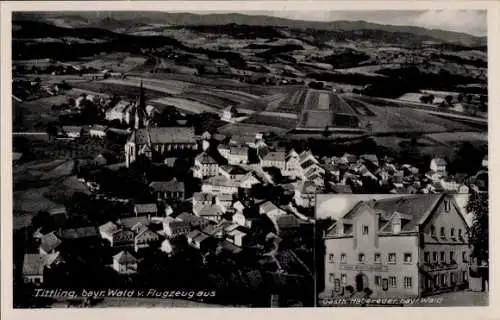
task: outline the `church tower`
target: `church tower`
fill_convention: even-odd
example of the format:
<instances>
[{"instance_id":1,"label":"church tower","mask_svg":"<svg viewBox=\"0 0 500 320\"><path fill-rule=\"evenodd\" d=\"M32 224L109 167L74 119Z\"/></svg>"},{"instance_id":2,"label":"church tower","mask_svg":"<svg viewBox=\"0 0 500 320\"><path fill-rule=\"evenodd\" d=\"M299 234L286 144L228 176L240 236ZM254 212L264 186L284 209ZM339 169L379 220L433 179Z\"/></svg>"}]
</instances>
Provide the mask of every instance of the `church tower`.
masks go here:
<instances>
[{"instance_id":1,"label":"church tower","mask_svg":"<svg viewBox=\"0 0 500 320\"><path fill-rule=\"evenodd\" d=\"M140 94L135 106L135 120L134 118L135 125L135 129L137 129L145 127L147 118L146 104L142 80L140 83Z\"/></svg>"}]
</instances>

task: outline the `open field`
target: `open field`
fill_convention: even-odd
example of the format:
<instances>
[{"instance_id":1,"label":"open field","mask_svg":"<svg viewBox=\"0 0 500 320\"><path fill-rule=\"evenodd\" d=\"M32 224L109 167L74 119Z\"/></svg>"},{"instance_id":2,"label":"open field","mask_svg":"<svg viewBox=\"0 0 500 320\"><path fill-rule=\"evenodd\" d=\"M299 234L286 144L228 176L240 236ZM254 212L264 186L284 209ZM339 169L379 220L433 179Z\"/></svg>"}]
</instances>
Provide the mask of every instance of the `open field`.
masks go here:
<instances>
[{"instance_id":1,"label":"open field","mask_svg":"<svg viewBox=\"0 0 500 320\"><path fill-rule=\"evenodd\" d=\"M180 111L184 111L190 113L197 113L208 112L217 113L217 110L210 106L196 101L181 98L173 97L164 97L148 101L152 104L158 104L163 105L172 106L180 110Z\"/></svg>"},{"instance_id":2,"label":"open field","mask_svg":"<svg viewBox=\"0 0 500 320\"><path fill-rule=\"evenodd\" d=\"M254 135L258 133L273 132L280 134L285 133L287 130L283 128L260 124L254 124L248 123L242 122L244 123L229 124L218 128L218 132L222 134L231 135L240 135L243 133L246 135Z\"/></svg>"},{"instance_id":3,"label":"open field","mask_svg":"<svg viewBox=\"0 0 500 320\"><path fill-rule=\"evenodd\" d=\"M285 94L286 95L281 101L276 109L278 111L288 112L292 112L298 114L300 113L304 106L307 94L307 88L303 86L296 87L286 88L288 89Z\"/></svg>"},{"instance_id":4,"label":"open field","mask_svg":"<svg viewBox=\"0 0 500 320\"><path fill-rule=\"evenodd\" d=\"M488 140L487 132L445 132L441 133L436 133L428 134L424 136L425 139L445 145L451 146L459 144L463 142L468 141L477 144L487 144Z\"/></svg>"},{"instance_id":5,"label":"open field","mask_svg":"<svg viewBox=\"0 0 500 320\"><path fill-rule=\"evenodd\" d=\"M364 103L358 100L354 99L350 97L342 96L343 100L351 106L351 107L358 115L370 117L375 115Z\"/></svg>"},{"instance_id":6,"label":"open field","mask_svg":"<svg viewBox=\"0 0 500 320\"><path fill-rule=\"evenodd\" d=\"M139 94L139 81L136 86L130 85L126 85L115 83L96 81L90 82L72 83L72 86L75 88L96 92L100 94L103 93L110 95L115 94L122 97L126 97L135 99ZM144 91L147 99L153 99L166 96L166 94L158 91L149 89L144 86Z\"/></svg>"},{"instance_id":7,"label":"open field","mask_svg":"<svg viewBox=\"0 0 500 320\"><path fill-rule=\"evenodd\" d=\"M296 117L294 118L281 117L278 113L274 114L268 114L265 112L260 113L256 113L252 115L246 119L241 123L246 124L252 124L266 126L281 128L286 129L293 129L296 125L297 121Z\"/></svg>"}]
</instances>

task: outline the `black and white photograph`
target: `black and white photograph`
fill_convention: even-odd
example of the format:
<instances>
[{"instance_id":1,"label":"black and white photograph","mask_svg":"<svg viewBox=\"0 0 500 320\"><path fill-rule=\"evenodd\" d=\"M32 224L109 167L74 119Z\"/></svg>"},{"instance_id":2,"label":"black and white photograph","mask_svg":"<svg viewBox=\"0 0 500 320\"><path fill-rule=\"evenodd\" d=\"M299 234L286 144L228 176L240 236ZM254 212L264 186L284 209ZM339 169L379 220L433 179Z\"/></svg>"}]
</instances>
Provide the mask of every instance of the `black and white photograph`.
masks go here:
<instances>
[{"instance_id":1,"label":"black and white photograph","mask_svg":"<svg viewBox=\"0 0 500 320\"><path fill-rule=\"evenodd\" d=\"M488 69L487 9L369 10L299 10L265 10L265 5L250 10L220 11L221 5L205 11L169 11L167 2L162 10L137 5L138 10L115 11L53 10L11 12L12 211L1 215L12 216L13 308L279 308L365 306L487 306L489 289L488 212Z\"/></svg>"},{"instance_id":2,"label":"black and white photograph","mask_svg":"<svg viewBox=\"0 0 500 320\"><path fill-rule=\"evenodd\" d=\"M488 193L456 194L439 194L381 195L351 195L327 194L319 195L316 217L320 234L316 251L318 264L317 273L318 307L378 306L438 306L488 306L489 267L488 242Z\"/></svg>"}]
</instances>

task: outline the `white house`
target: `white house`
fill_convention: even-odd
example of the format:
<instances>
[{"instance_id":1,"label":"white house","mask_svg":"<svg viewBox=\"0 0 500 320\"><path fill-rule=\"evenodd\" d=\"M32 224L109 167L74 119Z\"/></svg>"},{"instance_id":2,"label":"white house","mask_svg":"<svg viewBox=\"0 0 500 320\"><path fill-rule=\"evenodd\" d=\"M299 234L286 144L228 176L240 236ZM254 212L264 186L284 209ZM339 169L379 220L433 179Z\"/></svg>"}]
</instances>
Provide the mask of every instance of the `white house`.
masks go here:
<instances>
[{"instance_id":1,"label":"white house","mask_svg":"<svg viewBox=\"0 0 500 320\"><path fill-rule=\"evenodd\" d=\"M107 127L102 125L94 125L89 128L89 134L91 137L95 137L102 138L106 137L106 131Z\"/></svg>"},{"instance_id":2,"label":"white house","mask_svg":"<svg viewBox=\"0 0 500 320\"><path fill-rule=\"evenodd\" d=\"M441 158L433 158L431 161L430 166L430 170L437 173L444 175L446 172L446 168L447 164L445 160Z\"/></svg>"},{"instance_id":3,"label":"white house","mask_svg":"<svg viewBox=\"0 0 500 320\"><path fill-rule=\"evenodd\" d=\"M137 271L138 262L136 258L131 254L127 251L121 251L113 257L113 269L117 272L123 274L129 274L136 273Z\"/></svg>"}]
</instances>

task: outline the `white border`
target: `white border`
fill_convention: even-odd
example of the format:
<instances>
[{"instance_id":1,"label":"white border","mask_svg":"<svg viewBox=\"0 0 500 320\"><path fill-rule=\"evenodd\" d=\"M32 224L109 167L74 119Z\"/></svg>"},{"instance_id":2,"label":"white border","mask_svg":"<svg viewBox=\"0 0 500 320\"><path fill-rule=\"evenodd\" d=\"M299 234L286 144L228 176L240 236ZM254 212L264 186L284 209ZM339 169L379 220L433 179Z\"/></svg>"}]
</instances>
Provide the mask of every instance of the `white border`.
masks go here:
<instances>
[{"instance_id":1,"label":"white border","mask_svg":"<svg viewBox=\"0 0 500 320\"><path fill-rule=\"evenodd\" d=\"M373 319L381 319L397 317L410 319L452 317L456 319L491 319L500 318L500 307L495 302L500 300L494 275L495 263L500 257L495 249L500 247L499 238L495 236L495 226L500 225L500 219L495 216L495 209L500 207L495 195L498 188L496 181L500 182L496 168L496 140L493 133L497 129L493 121L498 113L496 106L500 105L499 82L498 78L500 50L499 45L500 35L499 31L500 9L499 1L419 1L249 1L170 1L166 2L154 1L111 1L107 2L95 1L71 1L1 2L1 9L1 91L1 165L0 183L2 209L1 214L1 250L2 254L1 265L1 319L24 319L48 317L54 319L97 317L120 317L120 319L134 319L145 317L197 317L197 319L249 319L257 317L270 317L285 316L289 319L301 319L312 316L316 318L329 319L333 317L359 317L368 316ZM114 309L26 310L12 309L12 215L11 118L11 11L95 11L99 10L118 11L175 11L179 12L200 11L256 11L268 10L272 11L289 10L376 10L475 9L488 9L489 103L489 132L490 193L491 207L490 223L491 281L490 307L416 308L321 308L275 309L271 311L267 309L202 309Z\"/></svg>"}]
</instances>

